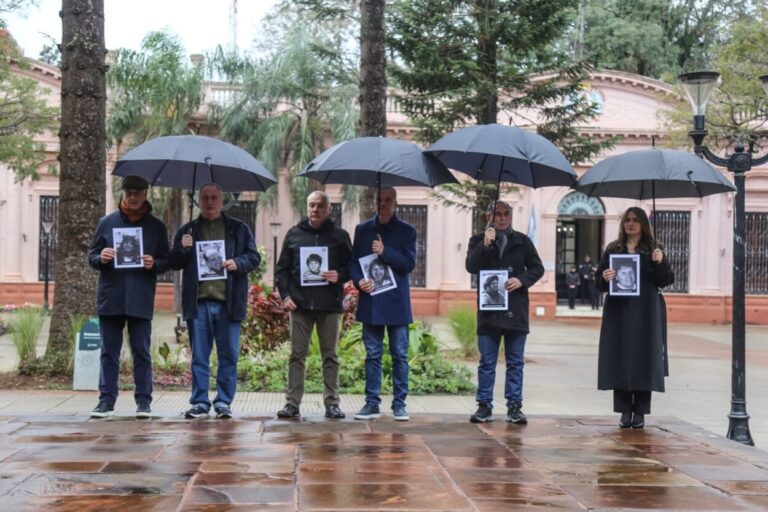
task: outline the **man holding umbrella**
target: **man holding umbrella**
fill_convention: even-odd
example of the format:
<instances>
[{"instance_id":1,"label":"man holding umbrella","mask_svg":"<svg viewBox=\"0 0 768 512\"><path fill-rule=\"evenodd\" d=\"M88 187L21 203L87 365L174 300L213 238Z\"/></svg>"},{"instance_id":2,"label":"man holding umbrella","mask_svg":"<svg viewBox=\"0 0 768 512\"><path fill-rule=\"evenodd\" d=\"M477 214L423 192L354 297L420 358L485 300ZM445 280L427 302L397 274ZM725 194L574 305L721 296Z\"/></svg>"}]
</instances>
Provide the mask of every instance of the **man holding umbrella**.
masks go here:
<instances>
[{"instance_id":1,"label":"man holding umbrella","mask_svg":"<svg viewBox=\"0 0 768 512\"><path fill-rule=\"evenodd\" d=\"M223 191L217 183L207 183L200 188L199 195L201 213L199 217L181 227L175 236L170 258L171 269L183 270L182 289L183 314L188 326L192 356L192 394L190 400L191 408L184 413L187 418L207 417L211 406L209 398L210 356L215 340L219 365L217 376L217 394L213 402L213 407L218 418L232 418L231 404L235 394L237 381L237 367L241 322L245 319L248 293L248 273L259 266L260 260L251 231L246 224L223 214ZM223 266L227 273L220 278L203 278L199 260L203 253L196 246L204 247L206 241L223 241L225 256Z\"/></svg>"},{"instance_id":2,"label":"man holding umbrella","mask_svg":"<svg viewBox=\"0 0 768 512\"><path fill-rule=\"evenodd\" d=\"M408 390L408 353L409 325L412 321L409 280L408 274L414 269L416 258L416 229L396 216L397 196L395 188L383 187L377 197L378 215L356 227L350 267L350 275L356 287L361 291L356 317L363 325L363 340L366 350L365 372L366 376L365 392L366 402L362 409L354 415L354 419L370 419L380 417L383 341L385 328L389 336L389 347L392 358L392 376L394 396L392 406L394 419L398 421L409 421L405 402ZM372 295L375 287L373 279L365 279L359 259L372 253L390 267L394 274L396 286L382 293Z\"/></svg>"},{"instance_id":3,"label":"man holding umbrella","mask_svg":"<svg viewBox=\"0 0 768 512\"><path fill-rule=\"evenodd\" d=\"M477 318L478 346L480 353L477 394L478 410L469 420L474 423L492 422L493 394L497 361L502 336L504 337L506 364L505 396L507 405L506 422L525 424L528 420L522 411L522 401L524 349L529 328L528 321L529 311L528 289L544 275L544 268L533 243L526 235L511 229L511 206L503 200L490 204L486 217L488 225L485 231L470 238L466 260L466 271L476 274L483 270L507 270L509 275L504 285L509 294L507 311L478 311Z\"/></svg>"},{"instance_id":4,"label":"man holding umbrella","mask_svg":"<svg viewBox=\"0 0 768 512\"><path fill-rule=\"evenodd\" d=\"M136 418L146 418L151 415L152 389L152 373L150 347L152 322L157 276L168 269L168 237L165 225L151 214L152 206L147 202L148 182L137 176L126 176L122 183L123 194L118 209L100 220L89 254L89 265L100 272L97 296L97 308L102 341L100 364L99 402L90 417L101 418L113 415L118 392L118 383L123 332L127 323L132 358L137 408ZM126 268L118 265L115 239L123 229L141 233L143 252L137 265Z\"/></svg>"}]
</instances>

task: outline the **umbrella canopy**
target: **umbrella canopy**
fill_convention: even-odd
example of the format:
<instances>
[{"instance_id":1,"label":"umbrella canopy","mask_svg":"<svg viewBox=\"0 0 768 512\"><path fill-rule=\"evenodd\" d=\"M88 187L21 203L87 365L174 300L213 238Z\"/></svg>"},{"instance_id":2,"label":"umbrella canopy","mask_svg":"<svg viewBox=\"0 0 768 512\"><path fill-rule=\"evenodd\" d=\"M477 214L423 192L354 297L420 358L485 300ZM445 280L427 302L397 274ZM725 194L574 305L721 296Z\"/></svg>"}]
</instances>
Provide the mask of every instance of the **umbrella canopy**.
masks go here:
<instances>
[{"instance_id":1,"label":"umbrella canopy","mask_svg":"<svg viewBox=\"0 0 768 512\"><path fill-rule=\"evenodd\" d=\"M148 141L127 152L116 164L113 174L119 176L137 175L145 179L150 185L191 190L196 190L206 183L215 182L226 192L263 191L277 182L269 170L248 152L232 144L208 137L195 135L157 137Z\"/></svg>"},{"instance_id":2,"label":"umbrella canopy","mask_svg":"<svg viewBox=\"0 0 768 512\"><path fill-rule=\"evenodd\" d=\"M382 137L361 137L339 143L323 152L305 166L299 176L315 179L324 184L342 184L383 187L408 186L422 186L431 187L448 183L458 183L446 167L434 158L424 154L416 144L407 141Z\"/></svg>"},{"instance_id":3,"label":"umbrella canopy","mask_svg":"<svg viewBox=\"0 0 768 512\"><path fill-rule=\"evenodd\" d=\"M449 168L460 171L480 180L515 183L535 188L550 186L573 186L576 182L576 174L567 160L557 147L545 138L537 134L515 127L496 124L464 127L443 137L430 146L425 152L433 155Z\"/></svg>"},{"instance_id":4,"label":"umbrella canopy","mask_svg":"<svg viewBox=\"0 0 768 512\"><path fill-rule=\"evenodd\" d=\"M688 197L702 197L713 194L735 191L735 187L719 172L701 158L693 154L680 151L653 148L630 152L607 158L596 164L579 179L576 189L590 196L617 197L635 199L646 199Z\"/></svg>"}]
</instances>

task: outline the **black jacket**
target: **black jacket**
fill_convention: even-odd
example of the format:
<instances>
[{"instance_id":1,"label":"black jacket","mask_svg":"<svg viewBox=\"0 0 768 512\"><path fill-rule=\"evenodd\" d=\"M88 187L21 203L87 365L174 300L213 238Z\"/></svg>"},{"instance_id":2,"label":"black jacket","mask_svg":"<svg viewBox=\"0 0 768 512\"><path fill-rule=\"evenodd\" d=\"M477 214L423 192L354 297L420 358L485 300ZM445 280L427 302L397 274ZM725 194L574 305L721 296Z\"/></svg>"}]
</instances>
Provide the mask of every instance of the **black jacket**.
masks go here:
<instances>
[{"instance_id":1,"label":"black jacket","mask_svg":"<svg viewBox=\"0 0 768 512\"><path fill-rule=\"evenodd\" d=\"M89 263L91 267L100 271L97 293L97 314L101 316L124 316L148 319L153 317L157 275L165 272L168 268L168 236L166 226L150 213L146 213L138 222L132 223L119 209L100 220L89 252ZM138 228L142 229L143 254L150 255L155 259L153 269L134 268L115 269L114 260L104 265L100 260L101 251L107 247L114 247L113 228Z\"/></svg>"},{"instance_id":2,"label":"black jacket","mask_svg":"<svg viewBox=\"0 0 768 512\"><path fill-rule=\"evenodd\" d=\"M231 320L238 322L243 321L246 317L248 293L248 273L258 267L261 258L256 248L254 238L248 226L242 222L222 214L225 222L225 259L233 259L236 263L238 268L237 272L227 272L226 295L226 307ZM169 260L170 267L176 270L183 270L182 287L182 306L184 318L188 321L197 317L197 307L198 277L196 252L193 247L187 250L181 248L181 239L184 234L190 233L195 241L201 240L198 223L199 218L182 226L175 235L173 246Z\"/></svg>"},{"instance_id":3,"label":"black jacket","mask_svg":"<svg viewBox=\"0 0 768 512\"><path fill-rule=\"evenodd\" d=\"M641 295L627 297L606 295L600 334L598 362L598 389L605 390L615 389L638 391L664 391L664 378L668 373L666 304L659 288L674 283L674 275L666 255L660 264L653 263L649 255L640 253L640 275L638 279ZM627 254L624 250L617 248L612 251L606 250L600 261L596 274L596 282L599 290L607 292L610 284L602 278L603 271L609 267L610 254Z\"/></svg>"},{"instance_id":4,"label":"black jacket","mask_svg":"<svg viewBox=\"0 0 768 512\"><path fill-rule=\"evenodd\" d=\"M477 311L477 334L497 334L508 330L529 333L529 309L528 288L537 282L544 274L544 268L532 241L524 234L512 230L509 236L503 254L500 256L495 244L487 247L483 244L484 234L477 234L470 238L465 266L468 272L476 274L481 270L508 270L509 276L518 278L524 287L508 294L508 311Z\"/></svg>"},{"instance_id":5,"label":"black jacket","mask_svg":"<svg viewBox=\"0 0 768 512\"><path fill-rule=\"evenodd\" d=\"M348 269L352 246L349 235L346 231L336 226L329 217L318 229L313 228L306 218L287 231L277 265L277 286L283 301L289 296L300 310L342 312L343 294L343 284L349 280ZM321 286L300 286L300 247L323 246L328 247L328 270L336 270L339 274L339 282Z\"/></svg>"}]
</instances>

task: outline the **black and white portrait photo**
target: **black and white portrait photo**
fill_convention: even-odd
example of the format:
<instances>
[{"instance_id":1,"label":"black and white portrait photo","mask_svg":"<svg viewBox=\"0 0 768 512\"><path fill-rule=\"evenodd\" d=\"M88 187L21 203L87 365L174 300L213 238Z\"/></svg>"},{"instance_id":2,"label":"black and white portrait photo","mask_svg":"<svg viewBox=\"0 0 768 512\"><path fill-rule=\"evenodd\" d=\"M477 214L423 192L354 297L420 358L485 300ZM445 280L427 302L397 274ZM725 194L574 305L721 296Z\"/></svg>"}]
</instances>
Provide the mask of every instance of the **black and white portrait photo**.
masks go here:
<instances>
[{"instance_id":1,"label":"black and white portrait photo","mask_svg":"<svg viewBox=\"0 0 768 512\"><path fill-rule=\"evenodd\" d=\"M210 241L202 241L196 242L196 249L199 281L218 280L222 280L227 278L227 272L224 263L226 259L225 254L225 244L224 240L214 240Z\"/></svg>"},{"instance_id":2,"label":"black and white portrait photo","mask_svg":"<svg viewBox=\"0 0 768 512\"><path fill-rule=\"evenodd\" d=\"M143 247L142 228L113 228L113 235L114 249L116 253L114 261L115 268L141 268L144 266L142 257L143 251Z\"/></svg>"},{"instance_id":3,"label":"black and white portrait photo","mask_svg":"<svg viewBox=\"0 0 768 512\"><path fill-rule=\"evenodd\" d=\"M640 256L637 254L611 254L609 262L610 268L616 271L616 275L614 279L610 281L610 285L609 294L613 296L640 296Z\"/></svg>"},{"instance_id":4,"label":"black and white portrait photo","mask_svg":"<svg viewBox=\"0 0 768 512\"><path fill-rule=\"evenodd\" d=\"M370 295L376 295L397 288L397 284L391 268L375 254L371 254L359 259L364 278L374 281L374 288Z\"/></svg>"},{"instance_id":5,"label":"black and white portrait photo","mask_svg":"<svg viewBox=\"0 0 768 512\"><path fill-rule=\"evenodd\" d=\"M508 293L504 285L508 278L508 271L504 270L481 270L479 276L479 309L484 311L501 310L508 310Z\"/></svg>"},{"instance_id":6,"label":"black and white portrait photo","mask_svg":"<svg viewBox=\"0 0 768 512\"><path fill-rule=\"evenodd\" d=\"M327 285L328 281L323 278L322 274L328 271L328 247L314 246L312 247L300 247L300 282L301 286L318 286Z\"/></svg>"}]
</instances>

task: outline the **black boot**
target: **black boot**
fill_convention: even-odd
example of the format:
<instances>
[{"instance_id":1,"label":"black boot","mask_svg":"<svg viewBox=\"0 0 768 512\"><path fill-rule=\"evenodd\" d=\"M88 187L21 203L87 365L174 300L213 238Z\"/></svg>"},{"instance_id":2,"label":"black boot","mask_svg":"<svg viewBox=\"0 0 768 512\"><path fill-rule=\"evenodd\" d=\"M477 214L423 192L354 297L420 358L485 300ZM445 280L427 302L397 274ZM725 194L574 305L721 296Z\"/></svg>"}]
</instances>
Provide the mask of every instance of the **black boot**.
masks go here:
<instances>
[{"instance_id":1,"label":"black boot","mask_svg":"<svg viewBox=\"0 0 768 512\"><path fill-rule=\"evenodd\" d=\"M644 414L640 413L634 413L631 425L633 429L642 429L644 426Z\"/></svg>"},{"instance_id":2,"label":"black boot","mask_svg":"<svg viewBox=\"0 0 768 512\"><path fill-rule=\"evenodd\" d=\"M630 427L632 423L632 412L624 412L621 414L621 418L619 424L620 428L625 429Z\"/></svg>"}]
</instances>

